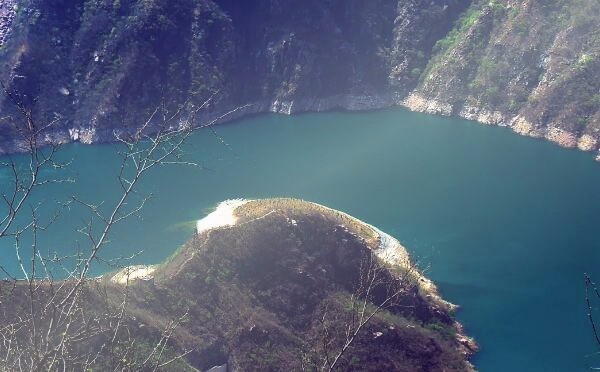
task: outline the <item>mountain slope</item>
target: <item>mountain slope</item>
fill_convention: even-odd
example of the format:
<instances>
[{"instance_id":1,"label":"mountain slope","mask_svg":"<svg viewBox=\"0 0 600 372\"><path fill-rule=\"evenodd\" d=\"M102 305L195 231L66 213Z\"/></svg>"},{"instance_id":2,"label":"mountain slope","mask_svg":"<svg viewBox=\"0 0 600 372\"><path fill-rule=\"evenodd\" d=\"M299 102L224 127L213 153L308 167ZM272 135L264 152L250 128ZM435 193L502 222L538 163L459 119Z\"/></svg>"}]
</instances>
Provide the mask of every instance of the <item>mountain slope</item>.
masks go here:
<instances>
[{"instance_id":1,"label":"mountain slope","mask_svg":"<svg viewBox=\"0 0 600 372\"><path fill-rule=\"evenodd\" d=\"M418 110L446 114L455 114L489 124L510 125L515 132L536 137L544 137L563 146L591 150L597 149L600 132L600 21L600 3L594 0L574 0L570 1L479 1L474 3L461 18L452 32L436 44L436 52L428 64L418 87L407 100L408 105Z\"/></svg>"},{"instance_id":2,"label":"mountain slope","mask_svg":"<svg viewBox=\"0 0 600 372\"><path fill-rule=\"evenodd\" d=\"M402 104L414 110L447 115L458 115L490 124L511 126L517 133L546 138L564 146L597 151L600 134L600 3L595 0L492 0L326 1L258 0L251 3L237 0L80 0L74 1L8 0L0 6L0 77L11 91L22 93L22 100L33 109L39 122L57 121L45 141L113 141L115 131L128 133L145 121L158 105L174 110L183 105L190 111L212 96L210 106L198 120L207 120L236 107L244 106L235 116L256 112L272 111L288 113L336 108L367 109ZM4 125L0 126L0 149L7 153L18 148L18 137L10 124L16 112L4 98L1 106Z\"/></svg>"},{"instance_id":3,"label":"mountain slope","mask_svg":"<svg viewBox=\"0 0 600 372\"><path fill-rule=\"evenodd\" d=\"M327 353L334 356L342 346L346 329L352 322L363 302L359 299L357 308L352 307L365 270L372 251L378 257L374 263L383 282L373 285L367 306L369 312L384 301L390 280L404 274L398 299L377 313L357 334L356 339L337 365L341 369L417 371L469 371L473 369L468 360L474 349L473 343L461 333L460 327L452 318L453 307L438 296L433 285L410 264L405 251L394 239L347 215L315 204L291 199L268 199L248 202L234 209L235 225L205 229L164 263L147 271L144 276L126 275L127 271L105 276L87 286L84 312L97 322L103 323L103 303L114 304L113 312L125 314L116 344L106 342L115 336L110 330L77 343L78 352L93 350L105 345L97 364L98 368L124 368L149 350L159 340L164 328L175 318L181 321L172 331L164 359L187 350L185 357L169 369L207 368L227 363L229 370L285 370L317 369L323 365ZM25 300L0 305L1 324L28 312L30 303ZM127 307L122 307L124 284L129 283L127 290ZM15 290L28 290L24 284Z\"/></svg>"}]
</instances>

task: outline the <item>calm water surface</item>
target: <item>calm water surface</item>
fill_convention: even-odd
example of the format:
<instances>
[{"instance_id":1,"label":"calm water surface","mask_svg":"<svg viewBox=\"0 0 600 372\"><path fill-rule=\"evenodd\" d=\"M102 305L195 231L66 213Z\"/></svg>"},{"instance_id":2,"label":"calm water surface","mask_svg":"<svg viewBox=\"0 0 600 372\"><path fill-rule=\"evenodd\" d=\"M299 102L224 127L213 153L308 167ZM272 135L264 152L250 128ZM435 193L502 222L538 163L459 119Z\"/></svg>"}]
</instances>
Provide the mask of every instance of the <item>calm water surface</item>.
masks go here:
<instances>
[{"instance_id":1,"label":"calm water surface","mask_svg":"<svg viewBox=\"0 0 600 372\"><path fill-rule=\"evenodd\" d=\"M461 120L428 116L397 109L367 113L327 113L292 116L262 115L216 128L229 147L223 145L207 132L197 133L187 145L188 159L202 162L209 170L179 166L159 168L143 183L143 192L155 195L140 217L118 227L101 257L108 258L143 252L132 260L139 263L159 263L191 235L192 221L204 215L219 201L230 198L298 197L340 209L377 226L398 238L438 285L445 298L462 306L457 316L482 347L474 362L481 371L581 371L600 364L600 356L591 355L595 350L586 315L582 274L589 271L600 282L600 167L589 154L563 149L546 142L518 136L506 129L487 127ZM35 197L50 207L74 194L91 201L113 201L118 190L116 179L118 160L115 145L87 146L67 145L62 156L75 159L69 174L78 178L77 184L48 188ZM51 229L40 236L42 249L51 252L72 252L79 246L85 249L86 239L74 230L86 222L90 214L72 205ZM17 272L12 241L0 242L0 262L8 271Z\"/></svg>"}]
</instances>

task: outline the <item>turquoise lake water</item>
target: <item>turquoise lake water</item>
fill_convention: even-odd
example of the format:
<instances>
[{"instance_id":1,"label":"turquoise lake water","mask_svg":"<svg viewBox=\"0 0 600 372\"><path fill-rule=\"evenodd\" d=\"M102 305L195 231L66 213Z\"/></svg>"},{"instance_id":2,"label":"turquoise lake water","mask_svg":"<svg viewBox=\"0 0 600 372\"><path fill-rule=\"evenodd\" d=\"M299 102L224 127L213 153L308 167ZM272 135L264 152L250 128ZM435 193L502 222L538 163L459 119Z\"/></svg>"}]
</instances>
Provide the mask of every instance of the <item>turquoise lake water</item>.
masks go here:
<instances>
[{"instance_id":1,"label":"turquoise lake water","mask_svg":"<svg viewBox=\"0 0 600 372\"><path fill-rule=\"evenodd\" d=\"M215 128L229 146L225 146L208 132L198 132L187 145L188 159L202 162L209 170L180 166L158 168L145 180L141 192L155 195L140 216L117 227L101 257L107 258L144 252L134 258L132 263L159 263L190 236L192 223L225 198L296 197L314 201L349 213L397 237L432 278L446 299L462 306L457 315L469 334L476 338L482 349L472 361L481 371L581 371L600 364L587 319L584 296L583 273L588 272L600 282L600 164L595 163L590 154L564 149L547 142L518 136L504 128L488 127L458 119L434 117L398 109L364 113L323 113L292 116L260 115ZM50 208L74 194L89 201L110 203L116 196L118 159L115 145L88 146L76 144L64 147L62 157L74 160L68 174L78 178L75 184L49 187L34 197ZM85 247L85 238L74 230L84 225L90 214L72 205L49 230L40 236L42 250L64 254ZM0 264L11 272L18 273L11 240L0 241ZM0 173L4 187L7 173Z\"/></svg>"}]
</instances>

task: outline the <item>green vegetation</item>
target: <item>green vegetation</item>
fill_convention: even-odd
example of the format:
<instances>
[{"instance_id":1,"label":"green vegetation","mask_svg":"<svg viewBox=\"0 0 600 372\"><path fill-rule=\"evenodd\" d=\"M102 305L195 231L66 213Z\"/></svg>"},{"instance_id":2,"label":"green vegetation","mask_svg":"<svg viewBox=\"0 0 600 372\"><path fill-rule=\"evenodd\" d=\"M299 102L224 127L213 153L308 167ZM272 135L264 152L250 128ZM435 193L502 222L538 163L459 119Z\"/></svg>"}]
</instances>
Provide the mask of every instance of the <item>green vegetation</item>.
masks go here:
<instances>
[{"instance_id":1,"label":"green vegetation","mask_svg":"<svg viewBox=\"0 0 600 372\"><path fill-rule=\"evenodd\" d=\"M488 3L488 5L492 10L494 17L494 19L498 19L503 17L508 6L507 6L505 1L499 0L493 0Z\"/></svg>"},{"instance_id":2,"label":"green vegetation","mask_svg":"<svg viewBox=\"0 0 600 372\"><path fill-rule=\"evenodd\" d=\"M583 53L579 58L575 67L576 68L581 70L585 69L590 66L591 63L593 62L594 58L593 56L589 54Z\"/></svg>"},{"instance_id":3,"label":"green vegetation","mask_svg":"<svg viewBox=\"0 0 600 372\"><path fill-rule=\"evenodd\" d=\"M461 16L454 27L447 36L437 42L434 47L434 52L439 53L443 53L451 49L461 40L463 40L466 34L475 24L481 16L481 9L471 7Z\"/></svg>"},{"instance_id":4,"label":"green vegetation","mask_svg":"<svg viewBox=\"0 0 600 372\"><path fill-rule=\"evenodd\" d=\"M468 8L460 17L456 22L454 28L442 39L436 42L433 48L433 56L429 61L420 79L419 86L423 87L430 78L432 72L442 69L442 65L452 68L457 67L460 63L454 50L462 42L466 42L467 35L472 34L472 30L477 24L482 17L483 11L480 6L475 5ZM478 37L476 33L474 37Z\"/></svg>"},{"instance_id":5,"label":"green vegetation","mask_svg":"<svg viewBox=\"0 0 600 372\"><path fill-rule=\"evenodd\" d=\"M434 323L426 324L426 328L429 329L434 332L441 335L445 338L451 340L456 338L456 336L457 332L455 328L447 324L446 324L438 322Z\"/></svg>"}]
</instances>

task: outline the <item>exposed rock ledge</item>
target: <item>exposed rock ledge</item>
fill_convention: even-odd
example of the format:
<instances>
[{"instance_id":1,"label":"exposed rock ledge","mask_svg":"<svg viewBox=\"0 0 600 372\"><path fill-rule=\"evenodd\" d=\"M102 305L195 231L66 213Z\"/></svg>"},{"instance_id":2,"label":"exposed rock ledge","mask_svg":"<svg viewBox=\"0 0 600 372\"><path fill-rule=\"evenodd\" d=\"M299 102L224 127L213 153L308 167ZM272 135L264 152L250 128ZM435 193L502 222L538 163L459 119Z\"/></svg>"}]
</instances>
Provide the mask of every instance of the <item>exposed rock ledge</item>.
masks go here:
<instances>
[{"instance_id":1,"label":"exposed rock ledge","mask_svg":"<svg viewBox=\"0 0 600 372\"><path fill-rule=\"evenodd\" d=\"M452 115L453 111L452 105L443 102L438 100L425 98L423 95L412 93L402 101L402 105L413 111L424 112L424 113L433 114L448 116Z\"/></svg>"},{"instance_id":2,"label":"exposed rock ledge","mask_svg":"<svg viewBox=\"0 0 600 372\"><path fill-rule=\"evenodd\" d=\"M598 151L595 159L600 162L600 146L599 139L591 134L585 133L579 136L569 131L554 126L542 127L537 126L520 115L511 117L499 111L492 111L472 105L466 105L458 112L458 116L488 125L507 126L511 128L514 132L518 134L535 138L543 138L566 148L577 148L583 151ZM412 93L401 103L407 108L414 111L447 116L452 115L454 112L452 105L435 99L429 99L422 95L416 93Z\"/></svg>"},{"instance_id":3,"label":"exposed rock ledge","mask_svg":"<svg viewBox=\"0 0 600 372\"><path fill-rule=\"evenodd\" d=\"M460 111L459 116L469 120L477 121L487 125L491 125L506 126L508 121L505 115L498 111L490 111L474 106L467 105Z\"/></svg>"},{"instance_id":4,"label":"exposed rock ledge","mask_svg":"<svg viewBox=\"0 0 600 372\"><path fill-rule=\"evenodd\" d=\"M584 134L578 137L576 134L554 126L550 126L546 128L539 128L521 116L518 115L510 121L510 125L515 133L536 138L544 138L566 148L577 148L583 151L593 151L598 149L598 140L590 134ZM596 161L600 161L600 151L596 157Z\"/></svg>"}]
</instances>

